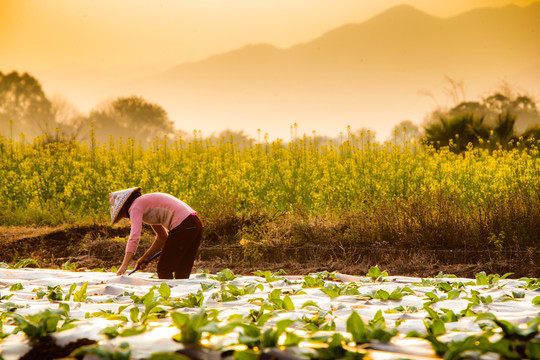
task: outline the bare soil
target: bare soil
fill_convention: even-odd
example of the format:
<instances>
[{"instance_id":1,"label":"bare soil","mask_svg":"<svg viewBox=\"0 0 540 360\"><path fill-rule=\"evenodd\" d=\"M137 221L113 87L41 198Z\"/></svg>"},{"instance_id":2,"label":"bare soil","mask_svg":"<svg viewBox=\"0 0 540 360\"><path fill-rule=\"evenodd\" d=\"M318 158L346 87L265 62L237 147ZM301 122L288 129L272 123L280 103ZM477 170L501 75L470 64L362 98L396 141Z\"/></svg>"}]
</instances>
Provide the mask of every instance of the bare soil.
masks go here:
<instances>
[{"instance_id":1,"label":"bare soil","mask_svg":"<svg viewBox=\"0 0 540 360\"><path fill-rule=\"evenodd\" d=\"M80 347L96 344L96 341L84 338L85 339L78 339L77 341L71 342L64 346L57 345L51 337L41 337L38 342L34 343L31 349L19 359L24 360L49 360L67 358L72 352Z\"/></svg>"},{"instance_id":2,"label":"bare soil","mask_svg":"<svg viewBox=\"0 0 540 360\"><path fill-rule=\"evenodd\" d=\"M353 246L340 244L334 241L326 244L320 244L297 246L279 246L249 247L225 242L221 244L209 236L203 240L193 271L207 271L215 273L227 268L240 275L249 275L258 270L269 270L274 272L283 269L288 275L304 275L315 272L326 271L336 271L353 275L365 275L371 266L378 265L381 270L386 270L391 275L426 277L434 276L440 273L453 274L462 277L473 277L480 272L504 274L510 272L513 278L526 277L540 277L540 258L537 248L521 249L517 248L493 249L464 248L442 249L416 248L385 244L373 244L369 246ZM78 269L109 269L113 266L119 267L125 250L125 241L129 233L129 226L108 226L93 224L50 228L30 228L0 227L0 262L13 264L22 259L31 258L37 261L42 268L60 268L68 262ZM152 237L149 227L140 244L136 256L140 256L150 245ZM147 271L155 271L155 261L147 267Z\"/></svg>"}]
</instances>

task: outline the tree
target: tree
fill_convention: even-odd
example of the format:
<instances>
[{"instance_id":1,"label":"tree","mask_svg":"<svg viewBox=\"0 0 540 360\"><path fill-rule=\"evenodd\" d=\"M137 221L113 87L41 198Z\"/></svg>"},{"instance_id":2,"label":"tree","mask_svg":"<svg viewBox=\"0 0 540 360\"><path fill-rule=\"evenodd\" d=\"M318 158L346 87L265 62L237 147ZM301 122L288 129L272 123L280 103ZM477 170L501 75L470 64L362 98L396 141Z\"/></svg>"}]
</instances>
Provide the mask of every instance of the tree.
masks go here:
<instances>
[{"instance_id":1,"label":"tree","mask_svg":"<svg viewBox=\"0 0 540 360\"><path fill-rule=\"evenodd\" d=\"M522 135L523 139L526 140L526 144L528 145L533 144L537 145L540 140L540 124L539 124L529 127Z\"/></svg>"},{"instance_id":2,"label":"tree","mask_svg":"<svg viewBox=\"0 0 540 360\"><path fill-rule=\"evenodd\" d=\"M168 117L167 113L161 106L147 101L141 97L133 96L128 97L120 97L113 101L104 103L96 110L91 111L89 117L89 121L94 123L95 134L98 141L104 142L108 140L110 136L136 139L145 142L151 142L156 136L160 137L173 134L175 130L172 122Z\"/></svg>"},{"instance_id":3,"label":"tree","mask_svg":"<svg viewBox=\"0 0 540 360\"><path fill-rule=\"evenodd\" d=\"M53 137L53 133L49 133L50 141L59 141L58 136L59 136L68 140L74 140L82 134L82 127L87 119L75 106L70 103L62 96L57 94L51 98L51 110L56 128Z\"/></svg>"},{"instance_id":4,"label":"tree","mask_svg":"<svg viewBox=\"0 0 540 360\"><path fill-rule=\"evenodd\" d=\"M508 113L500 114L497 117L496 123L492 130L494 137L494 142L500 144L504 149L508 149L508 144L510 140L514 135L514 128L516 120L516 116L512 114Z\"/></svg>"},{"instance_id":5,"label":"tree","mask_svg":"<svg viewBox=\"0 0 540 360\"><path fill-rule=\"evenodd\" d=\"M438 121L428 124L425 128L425 136L428 143L438 148L445 146L449 146L452 141L453 146L452 150L457 153L464 151L471 142L474 147L478 145L481 139L488 139L490 132L490 128L484 124L484 116L475 117L472 113L451 117L440 116Z\"/></svg>"},{"instance_id":6,"label":"tree","mask_svg":"<svg viewBox=\"0 0 540 360\"><path fill-rule=\"evenodd\" d=\"M394 126L390 135L387 141L392 143L395 145L399 145L404 146L407 142L411 142L416 139L420 139L421 135L419 127L410 120L405 120Z\"/></svg>"},{"instance_id":7,"label":"tree","mask_svg":"<svg viewBox=\"0 0 540 360\"><path fill-rule=\"evenodd\" d=\"M249 137L243 130L238 131L234 131L230 129L226 129L217 134L213 133L208 139L215 143L221 142L228 143L226 142L241 144L243 143L247 144L251 141L254 141L254 139Z\"/></svg>"},{"instance_id":8,"label":"tree","mask_svg":"<svg viewBox=\"0 0 540 360\"><path fill-rule=\"evenodd\" d=\"M513 115L515 118L514 124L516 132L520 133L524 131L529 127L539 123L540 121L540 115L535 101L530 97L526 95L520 94L516 96L510 93L505 95L500 92L498 92L483 99L487 120L490 124L498 122L498 117L505 114Z\"/></svg>"},{"instance_id":9,"label":"tree","mask_svg":"<svg viewBox=\"0 0 540 360\"><path fill-rule=\"evenodd\" d=\"M0 131L5 135L12 133L16 134L23 132L32 137L49 132L54 129L54 120L51 108L51 102L47 99L39 81L27 73L20 74L14 71L8 74L4 74L0 71Z\"/></svg>"},{"instance_id":10,"label":"tree","mask_svg":"<svg viewBox=\"0 0 540 360\"><path fill-rule=\"evenodd\" d=\"M535 125L540 123L540 115L535 101L527 95L514 95L509 89L495 93L485 98L481 102L463 101L447 111L438 110L432 113L428 124L424 126L427 140L436 144L448 144L448 139L454 139L457 134L463 145L467 139L478 138L471 141L476 146L479 138L483 140L490 140L493 145L500 144L503 148L507 148L512 139L516 138L518 134Z\"/></svg>"}]
</instances>

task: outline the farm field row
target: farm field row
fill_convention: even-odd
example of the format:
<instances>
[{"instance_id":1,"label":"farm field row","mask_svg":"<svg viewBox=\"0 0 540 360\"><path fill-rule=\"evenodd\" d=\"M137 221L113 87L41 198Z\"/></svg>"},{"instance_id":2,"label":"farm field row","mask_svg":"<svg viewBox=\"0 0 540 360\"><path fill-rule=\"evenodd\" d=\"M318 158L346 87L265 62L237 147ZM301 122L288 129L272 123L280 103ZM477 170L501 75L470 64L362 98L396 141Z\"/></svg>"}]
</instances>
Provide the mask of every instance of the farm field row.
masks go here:
<instances>
[{"instance_id":1,"label":"farm field row","mask_svg":"<svg viewBox=\"0 0 540 360\"><path fill-rule=\"evenodd\" d=\"M30 359L33 351L44 357L48 334L59 349L70 344L87 345L76 350L79 354L95 354L112 359L184 359L180 355L212 359L255 359L273 355L279 358L332 359L342 358L353 359L430 359L438 357L457 359L467 354L487 359L540 358L540 279L510 279L505 276L480 274L470 279L441 274L432 278L391 276L373 266L364 277L324 272L303 276L296 276L260 271L250 276L237 276L227 269L215 274L204 273L192 274L190 279L165 281L154 278L153 274L139 272L129 276L116 276L112 273L87 271L81 272L45 269L0 269L1 358L6 360L17 359L26 353Z\"/></svg>"}]
</instances>

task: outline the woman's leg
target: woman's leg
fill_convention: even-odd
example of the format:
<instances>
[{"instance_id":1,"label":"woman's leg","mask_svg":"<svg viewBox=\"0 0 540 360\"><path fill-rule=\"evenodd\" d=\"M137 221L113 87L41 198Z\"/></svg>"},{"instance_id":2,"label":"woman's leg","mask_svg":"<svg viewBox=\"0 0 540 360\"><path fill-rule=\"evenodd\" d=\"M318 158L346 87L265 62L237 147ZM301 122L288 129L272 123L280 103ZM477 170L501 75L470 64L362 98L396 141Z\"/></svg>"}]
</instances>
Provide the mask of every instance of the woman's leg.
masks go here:
<instances>
[{"instance_id":1,"label":"woman's leg","mask_svg":"<svg viewBox=\"0 0 540 360\"><path fill-rule=\"evenodd\" d=\"M160 279L184 279L189 278L202 236L202 224L196 215L190 215L178 226L170 231L162 251L157 267L158 275Z\"/></svg>"}]
</instances>

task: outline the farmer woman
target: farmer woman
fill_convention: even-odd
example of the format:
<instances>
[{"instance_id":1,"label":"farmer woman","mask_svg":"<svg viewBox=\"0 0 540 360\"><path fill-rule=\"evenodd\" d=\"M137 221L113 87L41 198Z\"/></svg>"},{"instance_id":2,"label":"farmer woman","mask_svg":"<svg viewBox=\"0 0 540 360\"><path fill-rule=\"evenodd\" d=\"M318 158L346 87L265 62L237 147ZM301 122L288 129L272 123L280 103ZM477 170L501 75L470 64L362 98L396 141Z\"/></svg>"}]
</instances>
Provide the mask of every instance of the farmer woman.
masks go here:
<instances>
[{"instance_id":1,"label":"farmer woman","mask_svg":"<svg viewBox=\"0 0 540 360\"><path fill-rule=\"evenodd\" d=\"M140 186L128 189L117 191L109 194L111 220L112 224L123 218L131 219L131 231L122 265L117 272L117 276L124 274L138 247L143 222L151 225L156 235L151 247L137 260L136 268L144 269L148 260L161 250L157 266L157 272L160 279L184 279L189 278L202 236L202 223L194 210L185 203L171 195L163 193L150 193L142 195Z\"/></svg>"}]
</instances>

